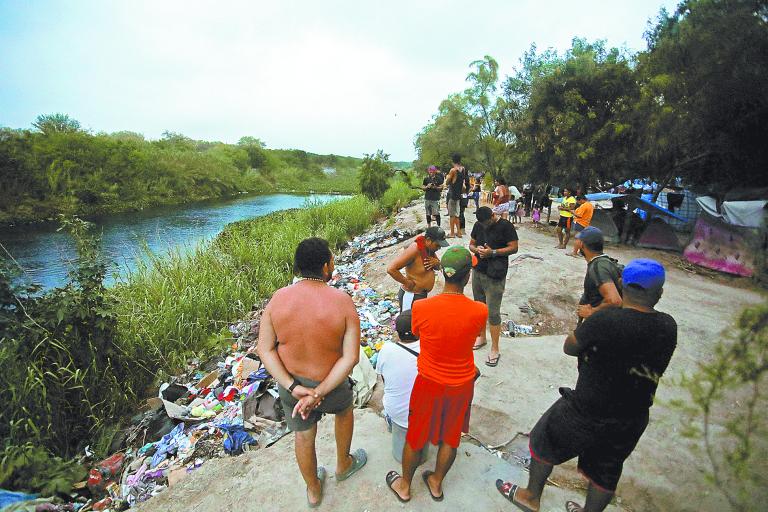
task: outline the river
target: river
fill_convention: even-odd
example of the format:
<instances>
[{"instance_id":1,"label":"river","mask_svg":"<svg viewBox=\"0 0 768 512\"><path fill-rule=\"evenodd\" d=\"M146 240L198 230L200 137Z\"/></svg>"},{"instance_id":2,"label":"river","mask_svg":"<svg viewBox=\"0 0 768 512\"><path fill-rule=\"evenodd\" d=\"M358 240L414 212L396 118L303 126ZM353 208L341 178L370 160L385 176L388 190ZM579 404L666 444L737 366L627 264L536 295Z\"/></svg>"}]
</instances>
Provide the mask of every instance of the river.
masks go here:
<instances>
[{"instance_id":1,"label":"river","mask_svg":"<svg viewBox=\"0 0 768 512\"><path fill-rule=\"evenodd\" d=\"M235 199L208 201L176 206L161 207L91 219L102 234L102 249L113 264L108 272L107 283L112 283L127 270L135 268L137 258L142 258L142 247L145 242L153 253L161 254L175 248L190 248L217 235L227 224L241 220L262 216L276 211L305 206L307 202L326 202L346 197L337 195L316 195L300 196L285 194L240 197ZM24 282L38 284L47 289L64 285L76 255L74 242L68 234L57 231L58 225L47 223L38 225L13 227L0 229L0 242L23 270L20 279ZM0 255L7 256L1 247Z\"/></svg>"}]
</instances>

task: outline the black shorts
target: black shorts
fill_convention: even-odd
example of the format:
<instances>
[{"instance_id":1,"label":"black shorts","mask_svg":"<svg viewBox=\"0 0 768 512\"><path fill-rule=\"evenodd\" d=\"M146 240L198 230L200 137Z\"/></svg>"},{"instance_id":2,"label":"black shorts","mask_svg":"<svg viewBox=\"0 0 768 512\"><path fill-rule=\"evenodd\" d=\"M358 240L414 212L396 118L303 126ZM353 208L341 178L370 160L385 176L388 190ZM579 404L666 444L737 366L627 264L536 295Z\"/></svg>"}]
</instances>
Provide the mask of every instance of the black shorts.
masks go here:
<instances>
[{"instance_id":1,"label":"black shorts","mask_svg":"<svg viewBox=\"0 0 768 512\"><path fill-rule=\"evenodd\" d=\"M578 469L584 475L598 488L607 492L614 492L621 475L624 461L632 452L648 424L648 413L635 418L603 418L587 416L578 412L571 399L565 396L554 403L539 420L531 432L529 446L532 458L540 462L552 465L558 465L578 456Z\"/></svg>"},{"instance_id":2,"label":"black shorts","mask_svg":"<svg viewBox=\"0 0 768 512\"><path fill-rule=\"evenodd\" d=\"M563 228L569 231L570 231L572 224L572 217L568 217L560 216L559 218L558 227Z\"/></svg>"}]
</instances>

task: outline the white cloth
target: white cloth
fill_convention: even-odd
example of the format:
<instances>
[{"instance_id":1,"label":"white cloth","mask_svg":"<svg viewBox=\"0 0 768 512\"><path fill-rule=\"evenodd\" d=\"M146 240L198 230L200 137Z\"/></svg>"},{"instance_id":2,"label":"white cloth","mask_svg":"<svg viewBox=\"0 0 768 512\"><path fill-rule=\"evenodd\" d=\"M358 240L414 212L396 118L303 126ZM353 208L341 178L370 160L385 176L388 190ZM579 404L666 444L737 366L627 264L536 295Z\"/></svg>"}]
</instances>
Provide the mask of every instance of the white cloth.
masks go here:
<instances>
[{"instance_id":1,"label":"white cloth","mask_svg":"<svg viewBox=\"0 0 768 512\"><path fill-rule=\"evenodd\" d=\"M492 208L493 213L500 215L504 213L506 213L510 211L510 202L505 202L507 203L502 203Z\"/></svg>"},{"instance_id":2,"label":"white cloth","mask_svg":"<svg viewBox=\"0 0 768 512\"><path fill-rule=\"evenodd\" d=\"M766 200L744 201L727 201L722 203L721 208L721 212L717 212L717 203L716 199L710 196L702 196L695 199L705 212L714 217L721 218L729 224L737 226L756 228L762 227L764 220Z\"/></svg>"},{"instance_id":3,"label":"white cloth","mask_svg":"<svg viewBox=\"0 0 768 512\"><path fill-rule=\"evenodd\" d=\"M411 310L415 295L413 292L404 291L403 295L402 308L402 312L409 310Z\"/></svg>"},{"instance_id":4,"label":"white cloth","mask_svg":"<svg viewBox=\"0 0 768 512\"><path fill-rule=\"evenodd\" d=\"M355 407L360 408L364 407L368 402L373 394L373 390L376 384L376 372L367 356L360 346L359 359L358 364L353 368L351 376L356 382L353 389L354 397L354 403Z\"/></svg>"},{"instance_id":5,"label":"white cloth","mask_svg":"<svg viewBox=\"0 0 768 512\"><path fill-rule=\"evenodd\" d=\"M384 389L383 404L385 413L397 424L407 429L408 421L410 397L417 374L416 356L393 343L386 343L379 352L377 360L376 372L384 378ZM420 352L420 343L416 341L404 345L416 352Z\"/></svg>"}]
</instances>

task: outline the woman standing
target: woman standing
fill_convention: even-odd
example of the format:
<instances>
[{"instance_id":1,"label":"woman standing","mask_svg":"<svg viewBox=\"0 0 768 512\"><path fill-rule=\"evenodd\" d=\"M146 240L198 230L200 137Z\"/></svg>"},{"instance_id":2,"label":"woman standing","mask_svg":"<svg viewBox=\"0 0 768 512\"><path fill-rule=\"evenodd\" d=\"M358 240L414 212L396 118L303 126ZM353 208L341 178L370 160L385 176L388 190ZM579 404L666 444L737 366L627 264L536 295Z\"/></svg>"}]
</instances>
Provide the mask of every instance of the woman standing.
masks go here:
<instances>
[{"instance_id":1,"label":"woman standing","mask_svg":"<svg viewBox=\"0 0 768 512\"><path fill-rule=\"evenodd\" d=\"M493 205L493 212L504 219L508 219L510 204L510 195L509 190L506 185L506 181L500 177L494 181L495 187L492 197Z\"/></svg>"}]
</instances>

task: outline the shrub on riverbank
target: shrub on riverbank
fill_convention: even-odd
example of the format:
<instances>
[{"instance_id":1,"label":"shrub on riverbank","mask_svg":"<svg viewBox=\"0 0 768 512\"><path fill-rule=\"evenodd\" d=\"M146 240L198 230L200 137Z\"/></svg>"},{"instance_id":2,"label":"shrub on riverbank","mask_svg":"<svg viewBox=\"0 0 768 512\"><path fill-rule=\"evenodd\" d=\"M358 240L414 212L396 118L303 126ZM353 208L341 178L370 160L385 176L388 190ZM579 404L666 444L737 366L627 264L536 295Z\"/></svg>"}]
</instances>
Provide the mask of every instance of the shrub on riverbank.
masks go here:
<instances>
[{"instance_id":1,"label":"shrub on riverbank","mask_svg":"<svg viewBox=\"0 0 768 512\"><path fill-rule=\"evenodd\" d=\"M361 159L331 155L317 155L298 150L268 150L259 139L244 136L237 145L193 140L180 134L166 132L160 140L148 141L141 134L126 132L92 134L80 129L77 121L68 118L69 123L37 123L38 131L0 128L0 223L43 220L59 214L93 215L231 196L242 193L269 193L277 191L358 193L357 171Z\"/></svg>"}]
</instances>

